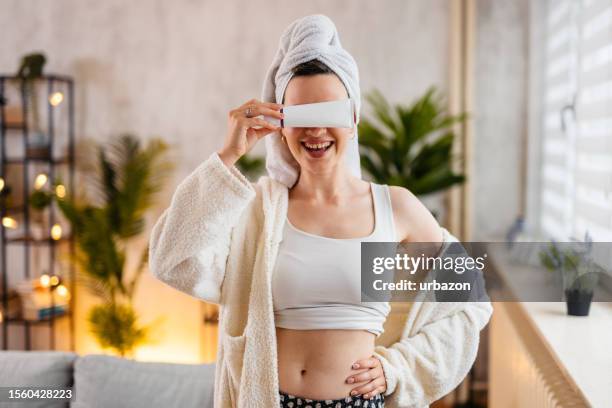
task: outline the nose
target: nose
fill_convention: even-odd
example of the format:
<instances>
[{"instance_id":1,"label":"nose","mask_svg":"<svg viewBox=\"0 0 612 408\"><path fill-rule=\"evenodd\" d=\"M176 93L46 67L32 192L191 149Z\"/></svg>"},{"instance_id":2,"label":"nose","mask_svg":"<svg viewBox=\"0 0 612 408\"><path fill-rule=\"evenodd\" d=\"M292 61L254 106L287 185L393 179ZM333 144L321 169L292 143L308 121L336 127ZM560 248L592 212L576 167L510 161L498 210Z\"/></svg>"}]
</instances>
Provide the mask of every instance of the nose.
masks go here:
<instances>
[{"instance_id":1,"label":"nose","mask_svg":"<svg viewBox=\"0 0 612 408\"><path fill-rule=\"evenodd\" d=\"M309 136L319 136L325 133L326 129L327 128L317 127L318 128L311 127L307 127L309 128L305 128L305 134Z\"/></svg>"}]
</instances>

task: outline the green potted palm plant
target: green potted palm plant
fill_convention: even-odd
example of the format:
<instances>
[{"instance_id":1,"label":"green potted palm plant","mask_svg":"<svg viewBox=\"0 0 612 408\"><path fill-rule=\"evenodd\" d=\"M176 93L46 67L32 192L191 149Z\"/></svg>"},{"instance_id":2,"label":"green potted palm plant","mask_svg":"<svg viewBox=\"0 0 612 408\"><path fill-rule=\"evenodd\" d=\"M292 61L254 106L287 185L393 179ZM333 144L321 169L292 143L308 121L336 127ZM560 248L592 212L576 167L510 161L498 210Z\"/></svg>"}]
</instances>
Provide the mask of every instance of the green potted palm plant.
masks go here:
<instances>
[{"instance_id":1,"label":"green potted palm plant","mask_svg":"<svg viewBox=\"0 0 612 408\"><path fill-rule=\"evenodd\" d=\"M378 183L401 186L420 196L444 190L465 180L465 176L452 170L453 161L452 148L455 137L452 126L467 119L465 114L451 115L447 114L441 94L433 87L409 106L399 104L392 107L379 91L375 90L365 97L373 109L374 119L362 118L358 126L362 168Z\"/></svg>"},{"instance_id":2,"label":"green potted palm plant","mask_svg":"<svg viewBox=\"0 0 612 408\"><path fill-rule=\"evenodd\" d=\"M134 240L142 233L145 226L145 216L155 203L154 199L163 186L173 167L166 157L168 146L159 139L150 140L146 146L142 146L139 140L131 135L123 135L109 144L107 149L97 146L97 169L86 176L91 191L79 198L56 198L58 206L70 224L77 248L77 260L79 268L79 279L101 302L89 311L88 318L91 330L101 346L110 349L123 357L132 355L136 347L147 340L150 327L139 323L137 314L133 307L132 301L139 278L147 262L148 247L143 249L135 268L129 270L127 266L127 253Z\"/></svg>"}]
</instances>

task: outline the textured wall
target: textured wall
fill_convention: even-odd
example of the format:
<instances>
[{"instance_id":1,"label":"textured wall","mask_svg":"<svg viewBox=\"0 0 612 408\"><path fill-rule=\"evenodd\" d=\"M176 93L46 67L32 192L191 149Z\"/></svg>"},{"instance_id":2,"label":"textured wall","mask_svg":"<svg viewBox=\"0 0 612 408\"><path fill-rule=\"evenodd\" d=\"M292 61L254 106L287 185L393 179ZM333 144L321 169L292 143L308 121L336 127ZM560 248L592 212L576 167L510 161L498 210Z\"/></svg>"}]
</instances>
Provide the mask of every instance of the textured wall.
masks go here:
<instances>
[{"instance_id":1,"label":"textured wall","mask_svg":"<svg viewBox=\"0 0 612 408\"><path fill-rule=\"evenodd\" d=\"M472 204L473 240L495 239L502 237L520 211L521 169L522 140L526 131L526 100L528 43L528 2L524 0L510 1L478 0L476 22L476 57L474 71L474 119Z\"/></svg>"},{"instance_id":2,"label":"textured wall","mask_svg":"<svg viewBox=\"0 0 612 408\"><path fill-rule=\"evenodd\" d=\"M360 68L362 93L378 87L392 102L411 101L433 83L447 90L448 36L448 4L446 0L424 1L389 0L382 2L348 0L295 2L279 1L201 1L189 0L159 1L143 0L67 1L2 0L0 4L0 25L3 29L0 41L0 72L15 72L20 56L33 50L43 50L48 58L47 70L72 75L76 80L77 137L104 141L120 132L132 131L143 137L162 136L174 145L178 164L174 186L213 151L220 147L225 133L227 111L251 98L260 96L263 77L275 53L280 34L292 20L311 13L325 13L336 22L343 45L353 54ZM146 357L187 361L199 353L199 311L197 302L145 276L137 301L146 320L166 313L166 307L172 306L163 326L166 334L157 345L146 350ZM79 329L79 351L90 351L94 347L81 322ZM167 197L161 205L168 205Z\"/></svg>"}]
</instances>

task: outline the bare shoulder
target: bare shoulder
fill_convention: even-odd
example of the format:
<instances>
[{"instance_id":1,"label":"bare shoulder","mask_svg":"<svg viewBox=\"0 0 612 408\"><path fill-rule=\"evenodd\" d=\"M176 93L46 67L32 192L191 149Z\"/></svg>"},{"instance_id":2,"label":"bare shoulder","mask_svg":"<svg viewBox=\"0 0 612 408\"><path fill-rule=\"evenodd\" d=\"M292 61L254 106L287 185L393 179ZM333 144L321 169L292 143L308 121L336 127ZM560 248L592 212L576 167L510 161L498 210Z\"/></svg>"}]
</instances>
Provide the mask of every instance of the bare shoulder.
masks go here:
<instances>
[{"instance_id":1,"label":"bare shoulder","mask_svg":"<svg viewBox=\"0 0 612 408\"><path fill-rule=\"evenodd\" d=\"M442 231L437 221L431 213L415 195L406 188L398 186L389 186L389 190L396 228L397 233L401 241L418 242L441 242L443 238Z\"/></svg>"}]
</instances>

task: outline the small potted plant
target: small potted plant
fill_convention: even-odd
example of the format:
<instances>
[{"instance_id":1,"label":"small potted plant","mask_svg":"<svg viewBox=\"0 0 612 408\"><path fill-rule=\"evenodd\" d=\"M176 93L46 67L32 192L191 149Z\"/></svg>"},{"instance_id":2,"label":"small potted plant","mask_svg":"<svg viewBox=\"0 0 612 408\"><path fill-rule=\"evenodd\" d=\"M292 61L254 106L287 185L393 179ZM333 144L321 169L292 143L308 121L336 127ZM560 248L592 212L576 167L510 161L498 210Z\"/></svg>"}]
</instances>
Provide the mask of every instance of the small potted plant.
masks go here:
<instances>
[{"instance_id":1,"label":"small potted plant","mask_svg":"<svg viewBox=\"0 0 612 408\"><path fill-rule=\"evenodd\" d=\"M29 135L26 154L28 158L41 158L45 159L50 157L50 144L47 136L43 130L40 121L40 103L37 86L37 82L43 75L43 68L46 62L46 58L44 54L38 52L25 55L22 59L16 76L21 80L28 108L27 113L30 119L24 117L22 120L28 121L28 131Z\"/></svg>"},{"instance_id":2,"label":"small potted plant","mask_svg":"<svg viewBox=\"0 0 612 408\"><path fill-rule=\"evenodd\" d=\"M553 272L560 272L563 280L563 285L566 301L568 315L577 316L588 316L591 302L598 282L599 275L603 270L590 256L592 245L592 241L587 232L584 242L570 242L561 244L553 241L549 244L547 249L540 252L540 259L543 265L549 270Z\"/></svg>"}]
</instances>

